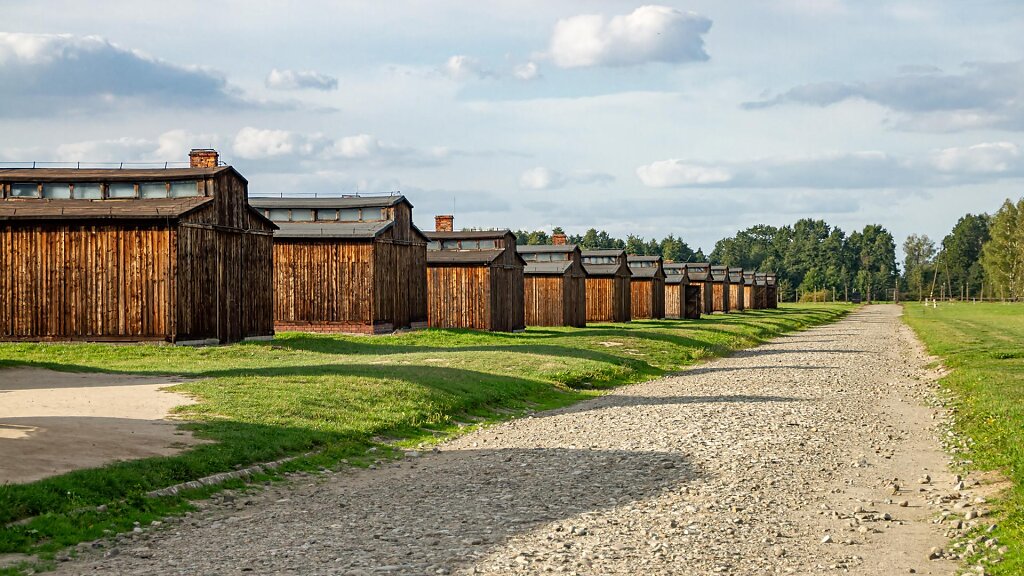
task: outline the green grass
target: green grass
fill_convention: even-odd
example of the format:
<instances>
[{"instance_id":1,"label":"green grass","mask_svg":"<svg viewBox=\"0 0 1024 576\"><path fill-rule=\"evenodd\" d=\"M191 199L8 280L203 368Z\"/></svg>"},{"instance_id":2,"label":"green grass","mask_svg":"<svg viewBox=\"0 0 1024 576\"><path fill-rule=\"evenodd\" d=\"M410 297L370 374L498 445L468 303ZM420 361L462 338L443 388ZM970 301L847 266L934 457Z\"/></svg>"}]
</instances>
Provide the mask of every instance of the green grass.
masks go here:
<instances>
[{"instance_id":1,"label":"green grass","mask_svg":"<svg viewBox=\"0 0 1024 576\"><path fill-rule=\"evenodd\" d=\"M1012 481L1012 487L999 504L999 519L996 537L1010 548L1010 552L1001 563L992 566L991 574L1024 574L1024 304L941 304L936 308L927 308L916 302L904 306L906 320L922 339L931 353L941 357L951 371L941 382L954 399L956 430L970 441L966 457L976 469L1000 471Z\"/></svg>"},{"instance_id":2,"label":"green grass","mask_svg":"<svg viewBox=\"0 0 1024 576\"><path fill-rule=\"evenodd\" d=\"M43 559L70 545L128 529L133 521L144 522L189 508L186 498L146 499L144 492L253 463L310 453L291 467L335 466L342 459L365 463L368 448L386 438L415 443L454 434L462 423L508 418L510 412L563 406L600 393L607 388L654 378L705 359L762 342L780 334L835 320L851 309L848 305L792 305L794 306L686 321L639 321L624 325L600 324L583 329L533 328L521 334L507 334L433 330L378 337L281 334L271 343L251 343L205 348L140 345L118 346L91 344L0 344L0 366L33 366L65 371L96 371L143 375L180 375L196 378L171 389L194 396L199 402L179 410L196 436L214 441L172 457L149 458L75 472L28 484L0 486L0 530L0 552L38 553ZM96 512L98 505L109 505L107 512ZM35 518L24 524L9 524L27 518Z\"/></svg>"}]
</instances>

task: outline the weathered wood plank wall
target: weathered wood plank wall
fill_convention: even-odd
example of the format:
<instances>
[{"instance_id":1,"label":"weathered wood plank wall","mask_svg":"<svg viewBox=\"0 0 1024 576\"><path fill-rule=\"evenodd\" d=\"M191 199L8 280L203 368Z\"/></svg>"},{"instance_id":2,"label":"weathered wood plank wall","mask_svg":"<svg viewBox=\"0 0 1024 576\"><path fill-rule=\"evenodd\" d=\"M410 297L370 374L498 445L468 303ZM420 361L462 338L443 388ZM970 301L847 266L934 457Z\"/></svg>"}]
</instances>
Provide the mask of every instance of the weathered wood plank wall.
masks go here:
<instances>
[{"instance_id":1,"label":"weathered wood plank wall","mask_svg":"<svg viewBox=\"0 0 1024 576\"><path fill-rule=\"evenodd\" d=\"M0 230L0 339L169 339L173 334L173 297L176 260L174 256L174 231L166 225L101 225L74 223L39 222L35 223L6 223Z\"/></svg>"}]
</instances>

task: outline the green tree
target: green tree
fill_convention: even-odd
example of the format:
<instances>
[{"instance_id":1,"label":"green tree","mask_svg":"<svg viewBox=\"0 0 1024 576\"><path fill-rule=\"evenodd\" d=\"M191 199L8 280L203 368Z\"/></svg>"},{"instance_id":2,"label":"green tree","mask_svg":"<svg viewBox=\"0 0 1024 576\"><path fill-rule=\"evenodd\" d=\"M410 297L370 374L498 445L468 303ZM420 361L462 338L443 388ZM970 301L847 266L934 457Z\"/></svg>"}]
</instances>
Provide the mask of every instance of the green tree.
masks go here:
<instances>
[{"instance_id":1,"label":"green tree","mask_svg":"<svg viewBox=\"0 0 1024 576\"><path fill-rule=\"evenodd\" d=\"M978 215L968 214L958 220L952 231L942 241L942 248L939 258L940 263L950 295L957 293L967 297L980 291L983 278L980 262L982 248L989 237L990 217L984 214Z\"/></svg>"},{"instance_id":2,"label":"green tree","mask_svg":"<svg viewBox=\"0 0 1024 576\"><path fill-rule=\"evenodd\" d=\"M646 255L646 243L639 237L631 234L627 236L625 243L625 249L628 254L635 255Z\"/></svg>"},{"instance_id":3,"label":"green tree","mask_svg":"<svg viewBox=\"0 0 1024 576\"><path fill-rule=\"evenodd\" d=\"M931 272L936 251L934 242L926 235L910 234L902 245L905 254L904 265L904 274L906 289L911 292L916 291L918 300L923 299L927 275Z\"/></svg>"},{"instance_id":4,"label":"green tree","mask_svg":"<svg viewBox=\"0 0 1024 576\"><path fill-rule=\"evenodd\" d=\"M981 261L987 282L991 285L993 293L1004 299L1016 300L1024 296L1024 197L1015 204L1007 199L991 220L989 230L989 239L983 246Z\"/></svg>"},{"instance_id":5,"label":"green tree","mask_svg":"<svg viewBox=\"0 0 1024 576\"><path fill-rule=\"evenodd\" d=\"M867 225L860 234L857 242L859 258L859 269L855 279L857 287L869 301L873 299L885 298L886 291L894 286L898 271L896 262L894 237L881 225Z\"/></svg>"},{"instance_id":6,"label":"green tree","mask_svg":"<svg viewBox=\"0 0 1024 576\"><path fill-rule=\"evenodd\" d=\"M514 232L516 236L518 245L540 245L551 244L551 239L549 235L543 231L532 231L520 230Z\"/></svg>"}]
</instances>

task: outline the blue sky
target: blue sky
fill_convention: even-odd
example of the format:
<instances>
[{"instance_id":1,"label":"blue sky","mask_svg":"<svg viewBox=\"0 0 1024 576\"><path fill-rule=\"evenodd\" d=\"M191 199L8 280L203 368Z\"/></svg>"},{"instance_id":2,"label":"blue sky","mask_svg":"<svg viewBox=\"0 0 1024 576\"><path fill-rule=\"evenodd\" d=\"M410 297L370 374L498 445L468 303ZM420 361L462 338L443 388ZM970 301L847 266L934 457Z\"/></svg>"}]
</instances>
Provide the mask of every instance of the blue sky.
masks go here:
<instances>
[{"instance_id":1,"label":"blue sky","mask_svg":"<svg viewBox=\"0 0 1024 576\"><path fill-rule=\"evenodd\" d=\"M214 146L248 177L251 193L332 193L404 191L416 206L416 222L431 230L433 214L456 211L456 226L584 230L592 226L619 235L663 236L672 232L709 251L716 240L755 223L784 224L806 216L826 219L849 232L871 222L885 225L901 241L908 233L925 233L939 240L963 213L995 210L1003 198L1022 195L1024 113L1024 13L1017 2L791 0L718 2L528 1L123 2L0 2L0 161L179 161L191 147Z\"/></svg>"}]
</instances>

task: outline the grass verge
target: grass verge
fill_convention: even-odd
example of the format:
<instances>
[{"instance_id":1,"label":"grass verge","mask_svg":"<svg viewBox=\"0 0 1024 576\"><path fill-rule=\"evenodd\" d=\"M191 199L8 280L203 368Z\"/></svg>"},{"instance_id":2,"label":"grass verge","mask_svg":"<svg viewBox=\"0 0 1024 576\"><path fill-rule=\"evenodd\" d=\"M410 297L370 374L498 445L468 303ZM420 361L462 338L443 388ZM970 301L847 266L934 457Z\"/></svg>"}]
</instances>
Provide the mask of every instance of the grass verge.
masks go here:
<instances>
[{"instance_id":1,"label":"grass verge","mask_svg":"<svg viewBox=\"0 0 1024 576\"><path fill-rule=\"evenodd\" d=\"M1011 549L999 563L992 565L987 573L1011 575L1024 574L1024 305L988 303L944 303L935 308L925 307L918 302L904 305L905 319L923 341L931 354L941 357L951 372L940 382L950 393L954 406L954 425L961 436L968 439L966 455L971 466L984 471L997 470L1012 480L1012 487L998 505L999 522L994 537Z\"/></svg>"},{"instance_id":2,"label":"grass verge","mask_svg":"<svg viewBox=\"0 0 1024 576\"><path fill-rule=\"evenodd\" d=\"M431 330L381 337L281 334L271 343L250 343L204 349L148 345L116 346L92 344L0 344L0 366L31 366L66 371L93 371L145 375L181 375L197 379L170 388L195 397L199 403L178 409L196 436L213 441L172 457L149 458L78 471L32 483L0 486L0 553L35 554L45 562L65 547L131 529L133 521L143 523L188 509L189 497L201 497L207 492L157 499L143 497L147 491L260 462L314 452L289 464L288 469L330 467L345 459L358 464L382 437L416 443L452 435L466 422L492 421L520 411L556 408L596 395L607 388L656 378L702 360L761 343L777 335L837 320L852 308L843 304L799 305L685 321L639 321L628 324L596 324L584 329L532 328L521 334Z\"/></svg>"}]
</instances>

